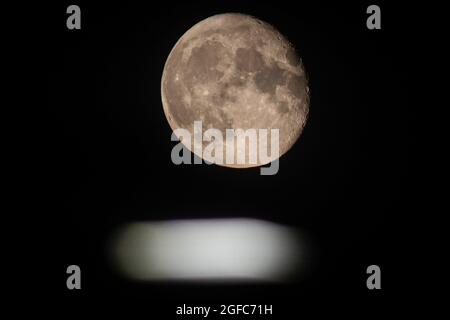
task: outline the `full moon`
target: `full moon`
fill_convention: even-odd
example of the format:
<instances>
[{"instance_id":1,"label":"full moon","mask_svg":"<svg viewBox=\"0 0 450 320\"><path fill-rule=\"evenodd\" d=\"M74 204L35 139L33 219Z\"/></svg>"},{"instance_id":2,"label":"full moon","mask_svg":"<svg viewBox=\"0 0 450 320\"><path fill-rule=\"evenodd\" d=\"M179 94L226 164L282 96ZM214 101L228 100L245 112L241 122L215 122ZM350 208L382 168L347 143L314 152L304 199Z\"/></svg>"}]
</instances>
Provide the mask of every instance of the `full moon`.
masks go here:
<instances>
[{"instance_id":1,"label":"full moon","mask_svg":"<svg viewBox=\"0 0 450 320\"><path fill-rule=\"evenodd\" d=\"M265 129L269 132L273 129L279 129L279 153L277 158L287 152L299 138L305 125L309 110L309 87L303 64L292 44L271 25L254 17L242 14L229 13L216 15L201 21L188 30L178 41L170 52L164 67L161 84L161 93L164 112L172 130L182 128L188 130L194 137L194 121L201 121L203 130L214 128L220 130L225 138L227 129ZM247 139L243 148L234 146L235 153L246 152L246 163L237 164L215 163L226 167L243 168L263 165L274 160L263 161L258 157L257 164L249 162L250 154L253 150L249 148ZM199 157L214 163L214 160L206 159L182 139L182 143ZM209 142L199 142L204 146Z\"/></svg>"}]
</instances>

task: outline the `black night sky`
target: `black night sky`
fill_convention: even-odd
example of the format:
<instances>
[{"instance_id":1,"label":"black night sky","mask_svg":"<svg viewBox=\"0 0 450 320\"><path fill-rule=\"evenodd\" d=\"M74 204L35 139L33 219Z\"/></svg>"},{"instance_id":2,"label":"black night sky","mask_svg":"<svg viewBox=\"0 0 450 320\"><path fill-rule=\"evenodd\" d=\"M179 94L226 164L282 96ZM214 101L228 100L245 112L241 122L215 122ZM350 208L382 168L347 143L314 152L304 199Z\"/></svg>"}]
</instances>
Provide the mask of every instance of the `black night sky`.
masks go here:
<instances>
[{"instance_id":1,"label":"black night sky","mask_svg":"<svg viewBox=\"0 0 450 320\"><path fill-rule=\"evenodd\" d=\"M176 318L175 311L177 305L274 304L274 318L293 319L303 314L326 315L345 315L360 319L367 318L366 310L382 315L400 293L401 266L397 261L403 242L398 236L409 186L408 160L409 118L408 101L410 93L406 84L410 77L406 52L410 46L401 8L381 1L382 30L367 30L366 25L368 2L354 3L233 1L129 2L94 4L85 0L48 6L46 23L50 28L46 36L48 105L41 129L44 184L42 190L46 208L41 227L47 245L45 250L48 286L53 302L82 314L95 310L106 316L122 311L137 312L145 319ZM310 116L302 135L292 149L280 159L280 171L275 176L261 176L258 169L236 170L206 165L176 166L171 162L170 153L175 143L170 140L171 131L163 111L160 92L161 75L167 56L175 43L192 25L212 15L227 12L238 12L252 15L273 25L295 45L304 63L311 91ZM143 283L130 281L115 273L109 264L106 248L111 233L122 224L132 221L214 217L248 217L267 220L300 228L308 234L314 244L314 263L307 276L287 284L232 285ZM66 267L72 264L80 265L82 272L82 291L69 291L66 287ZM66 7L71 4L80 4L82 15L82 30L67 30L66 25ZM382 271L382 290L367 290L366 285L366 267L372 264L379 265Z\"/></svg>"}]
</instances>

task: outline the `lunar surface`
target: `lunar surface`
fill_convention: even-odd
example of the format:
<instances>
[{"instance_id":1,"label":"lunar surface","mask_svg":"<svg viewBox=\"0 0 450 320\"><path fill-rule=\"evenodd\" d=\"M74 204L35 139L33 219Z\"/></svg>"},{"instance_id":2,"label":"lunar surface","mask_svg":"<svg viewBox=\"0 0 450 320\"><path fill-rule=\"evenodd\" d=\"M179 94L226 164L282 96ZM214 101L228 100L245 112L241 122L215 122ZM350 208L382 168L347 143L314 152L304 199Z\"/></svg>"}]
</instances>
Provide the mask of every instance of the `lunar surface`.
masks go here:
<instances>
[{"instance_id":1,"label":"lunar surface","mask_svg":"<svg viewBox=\"0 0 450 320\"><path fill-rule=\"evenodd\" d=\"M279 154L264 162L259 156L256 164L250 162L250 153L255 151L249 147L247 139L242 151L242 145L234 145L235 154L246 152L246 162L239 164L216 163L213 158L208 159L189 144L182 141L188 148L204 160L229 167L242 168L262 165L274 160L288 151L300 136L307 119L309 108L309 91L307 79L302 62L294 48L274 27L256 18L241 14L220 14L208 18L196 24L183 35L174 46L168 57L163 71L161 89L164 112L172 129L185 128L194 136L194 121L202 121L202 129L216 128L221 131L225 141L226 129L267 129L269 133L271 129L279 129ZM203 148L211 142L200 142ZM270 145L270 133L267 139Z\"/></svg>"}]
</instances>

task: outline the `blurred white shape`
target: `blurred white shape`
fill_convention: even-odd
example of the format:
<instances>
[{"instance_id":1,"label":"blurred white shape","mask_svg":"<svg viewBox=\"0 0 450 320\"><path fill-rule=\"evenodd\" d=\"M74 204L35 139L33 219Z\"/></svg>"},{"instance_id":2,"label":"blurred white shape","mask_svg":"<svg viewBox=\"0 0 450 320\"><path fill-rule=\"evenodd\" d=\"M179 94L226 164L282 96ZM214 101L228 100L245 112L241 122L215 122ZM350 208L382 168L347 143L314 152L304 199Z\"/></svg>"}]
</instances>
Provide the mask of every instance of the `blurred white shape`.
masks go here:
<instances>
[{"instance_id":1,"label":"blurred white shape","mask_svg":"<svg viewBox=\"0 0 450 320\"><path fill-rule=\"evenodd\" d=\"M289 228L265 221L250 219L212 219L208 220L178 220L154 222L142 222L126 225L116 236L112 246L114 258L118 268L129 278L141 280L192 280L275 281L282 280L298 270L303 250L296 232Z\"/></svg>"}]
</instances>

